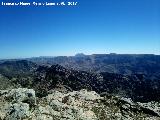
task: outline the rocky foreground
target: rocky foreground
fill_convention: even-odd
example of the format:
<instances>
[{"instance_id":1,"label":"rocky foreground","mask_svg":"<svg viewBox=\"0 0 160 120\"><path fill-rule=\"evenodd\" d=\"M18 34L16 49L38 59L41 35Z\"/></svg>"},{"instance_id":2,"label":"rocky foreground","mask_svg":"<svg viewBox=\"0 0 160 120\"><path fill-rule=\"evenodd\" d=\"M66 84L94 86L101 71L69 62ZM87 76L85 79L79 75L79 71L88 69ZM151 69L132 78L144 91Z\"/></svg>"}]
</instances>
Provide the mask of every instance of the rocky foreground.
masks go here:
<instances>
[{"instance_id":1,"label":"rocky foreground","mask_svg":"<svg viewBox=\"0 0 160 120\"><path fill-rule=\"evenodd\" d=\"M106 93L100 96L100 95L93 91L82 90L78 91L66 92L59 92L58 90L54 90L50 91L46 97L40 98L36 97L34 89L21 88L16 89L6 90L0 90L0 120L160 120L160 105L158 102L140 103L139 102L135 103L130 99L116 96L110 95Z\"/></svg>"}]
</instances>

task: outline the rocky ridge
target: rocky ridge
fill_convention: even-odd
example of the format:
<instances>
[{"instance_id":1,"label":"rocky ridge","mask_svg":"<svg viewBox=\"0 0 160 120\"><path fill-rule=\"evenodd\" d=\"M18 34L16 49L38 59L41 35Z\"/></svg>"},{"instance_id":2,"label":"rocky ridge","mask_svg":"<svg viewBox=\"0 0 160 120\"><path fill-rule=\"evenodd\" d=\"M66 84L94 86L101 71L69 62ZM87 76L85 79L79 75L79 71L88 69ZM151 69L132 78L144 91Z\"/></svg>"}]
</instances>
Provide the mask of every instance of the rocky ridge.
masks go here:
<instances>
[{"instance_id":1,"label":"rocky ridge","mask_svg":"<svg viewBox=\"0 0 160 120\"><path fill-rule=\"evenodd\" d=\"M44 96L48 93L45 92L51 90L55 88L60 85L65 86L67 89L72 90L79 90L84 89L91 90L95 91L100 94L104 92L125 97L132 98L132 100L140 102L158 101L160 98L159 96L155 97L155 95L159 95L160 93L160 84L159 80L148 80L146 76L142 74L124 75L105 72L101 73L92 73L84 71L75 70L71 70L64 67L60 65L53 65L50 67L46 67L42 66L37 69L36 74L36 79L34 79L33 86L36 90L37 92L41 93L37 95Z\"/></svg>"}]
</instances>

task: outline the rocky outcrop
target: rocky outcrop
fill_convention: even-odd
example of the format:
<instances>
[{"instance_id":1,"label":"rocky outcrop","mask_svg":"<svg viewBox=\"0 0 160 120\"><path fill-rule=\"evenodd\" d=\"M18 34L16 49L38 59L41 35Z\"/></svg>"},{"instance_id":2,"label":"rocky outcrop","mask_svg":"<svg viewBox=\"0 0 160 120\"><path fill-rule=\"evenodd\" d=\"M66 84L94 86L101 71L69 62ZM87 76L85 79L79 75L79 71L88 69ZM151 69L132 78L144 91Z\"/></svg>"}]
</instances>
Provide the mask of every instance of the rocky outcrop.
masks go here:
<instances>
[{"instance_id":1,"label":"rocky outcrop","mask_svg":"<svg viewBox=\"0 0 160 120\"><path fill-rule=\"evenodd\" d=\"M37 106L36 103L36 99L34 90L30 89L20 88L19 89L5 90L0 91L1 100L0 105L1 103L0 112L0 116L2 120L17 120L22 119L43 120L74 120L78 119L85 120L92 120L97 119L97 117L93 111L91 110L94 104L95 107L97 105L96 101L101 99L101 98L96 92L92 91L89 92L85 90L69 92L65 94L58 91L52 91L52 93L45 97L38 100Z\"/></svg>"},{"instance_id":2,"label":"rocky outcrop","mask_svg":"<svg viewBox=\"0 0 160 120\"><path fill-rule=\"evenodd\" d=\"M33 89L19 88L17 89L5 90L1 90L0 93L1 99L3 98L5 100L9 102L14 102L18 103L20 102L27 103L31 105L32 105L36 104L36 100L35 91Z\"/></svg>"},{"instance_id":3,"label":"rocky outcrop","mask_svg":"<svg viewBox=\"0 0 160 120\"><path fill-rule=\"evenodd\" d=\"M17 89L5 90L1 90L0 93L0 118L5 120L18 120L22 119L29 118L30 114L31 116L30 108L34 106L36 104L36 100L35 91L33 89L19 88Z\"/></svg>"},{"instance_id":4,"label":"rocky outcrop","mask_svg":"<svg viewBox=\"0 0 160 120\"><path fill-rule=\"evenodd\" d=\"M25 103L20 103L22 102L18 103L15 103L11 104L11 103L4 106L5 111L4 112L4 118L2 119L9 120L15 120L26 119L30 117L31 113L29 109L29 104Z\"/></svg>"},{"instance_id":5,"label":"rocky outcrop","mask_svg":"<svg viewBox=\"0 0 160 120\"><path fill-rule=\"evenodd\" d=\"M126 98L115 96L108 94L103 94L103 97L93 91L88 91L84 89L77 91L66 92L64 93L56 90L50 91L50 95L49 93L46 97L40 98L36 98L35 93L33 89L19 88L18 89L6 90L1 90L0 93L0 120L23 120L21 119L28 120L108 120L106 119L113 120L150 120L160 120L160 115L159 117L160 112L159 103L157 102L143 103L137 103L133 102L130 98Z\"/></svg>"},{"instance_id":6,"label":"rocky outcrop","mask_svg":"<svg viewBox=\"0 0 160 120\"><path fill-rule=\"evenodd\" d=\"M47 115L45 118L49 115L61 120L79 120L77 119L86 120L92 120L97 119L96 115L95 114L91 109L93 107L93 103L96 105L96 101L95 103L94 101L101 99L101 98L97 93L93 92L87 92L86 90L82 90L80 91L76 91L70 92L66 94L61 93L57 91L52 91L54 92L41 100L45 103L41 103L41 104L45 104L44 107L39 106L37 110L41 113L42 116L41 117L47 114ZM47 109L49 111L43 111Z\"/></svg>"}]
</instances>

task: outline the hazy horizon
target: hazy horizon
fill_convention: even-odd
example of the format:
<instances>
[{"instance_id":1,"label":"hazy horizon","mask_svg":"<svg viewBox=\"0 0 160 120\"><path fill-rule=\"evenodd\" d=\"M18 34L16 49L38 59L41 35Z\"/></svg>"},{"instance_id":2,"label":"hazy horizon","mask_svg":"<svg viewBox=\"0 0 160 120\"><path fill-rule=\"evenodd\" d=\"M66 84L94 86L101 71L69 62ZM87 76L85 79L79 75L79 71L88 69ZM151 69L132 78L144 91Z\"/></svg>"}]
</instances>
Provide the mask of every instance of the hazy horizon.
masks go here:
<instances>
[{"instance_id":1,"label":"hazy horizon","mask_svg":"<svg viewBox=\"0 0 160 120\"><path fill-rule=\"evenodd\" d=\"M160 54L145 53L139 53L141 54L133 53L115 53L111 52L113 53L96 53L88 54L82 53L78 53L71 55L53 55L49 56L51 55L47 56L46 55L38 56L34 56L22 57L24 56L20 57L12 57L0 58L0 60L5 60L9 59L7 60L12 59L21 59L34 58L38 58L42 57L46 58L59 57L65 56L68 57L76 56L78 54L83 54L88 56L89 55L95 55L93 54L101 55L105 54L108 55L112 54L121 55L158 55L159 57Z\"/></svg>"}]
</instances>

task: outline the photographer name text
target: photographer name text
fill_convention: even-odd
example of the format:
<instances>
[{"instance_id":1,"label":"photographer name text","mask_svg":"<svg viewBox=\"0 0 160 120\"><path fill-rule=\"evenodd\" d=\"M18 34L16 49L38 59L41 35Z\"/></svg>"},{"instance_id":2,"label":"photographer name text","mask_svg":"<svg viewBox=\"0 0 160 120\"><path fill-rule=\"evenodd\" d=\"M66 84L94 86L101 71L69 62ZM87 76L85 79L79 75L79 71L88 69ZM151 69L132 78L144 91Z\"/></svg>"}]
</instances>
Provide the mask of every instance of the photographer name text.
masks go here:
<instances>
[{"instance_id":1,"label":"photographer name text","mask_svg":"<svg viewBox=\"0 0 160 120\"><path fill-rule=\"evenodd\" d=\"M4 6L77 6L78 2L1 2L1 5Z\"/></svg>"}]
</instances>

